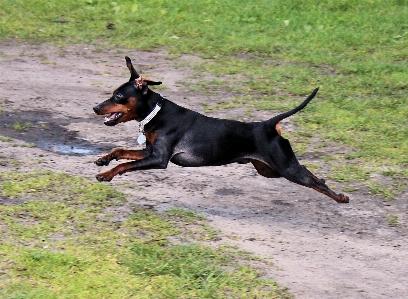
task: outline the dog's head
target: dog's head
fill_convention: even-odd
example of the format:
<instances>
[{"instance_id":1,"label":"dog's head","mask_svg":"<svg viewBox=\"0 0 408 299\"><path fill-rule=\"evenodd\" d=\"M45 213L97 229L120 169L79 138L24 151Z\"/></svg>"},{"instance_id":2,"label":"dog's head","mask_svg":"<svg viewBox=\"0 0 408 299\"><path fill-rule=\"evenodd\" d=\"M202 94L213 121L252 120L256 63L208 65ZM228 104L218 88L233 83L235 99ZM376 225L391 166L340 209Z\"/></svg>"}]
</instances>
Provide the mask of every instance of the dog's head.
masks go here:
<instances>
[{"instance_id":1,"label":"dog's head","mask_svg":"<svg viewBox=\"0 0 408 299\"><path fill-rule=\"evenodd\" d=\"M159 85L163 82L153 81L143 77L138 74L134 68L129 57L125 57L127 66L130 72L131 76L128 82L122 85L114 91L112 97L105 101L93 107L94 112L99 115L109 115L105 117L104 124L108 126L113 126L119 123L134 120L140 121L145 116L147 107L147 101L151 96L151 92L148 86L151 85Z\"/></svg>"}]
</instances>

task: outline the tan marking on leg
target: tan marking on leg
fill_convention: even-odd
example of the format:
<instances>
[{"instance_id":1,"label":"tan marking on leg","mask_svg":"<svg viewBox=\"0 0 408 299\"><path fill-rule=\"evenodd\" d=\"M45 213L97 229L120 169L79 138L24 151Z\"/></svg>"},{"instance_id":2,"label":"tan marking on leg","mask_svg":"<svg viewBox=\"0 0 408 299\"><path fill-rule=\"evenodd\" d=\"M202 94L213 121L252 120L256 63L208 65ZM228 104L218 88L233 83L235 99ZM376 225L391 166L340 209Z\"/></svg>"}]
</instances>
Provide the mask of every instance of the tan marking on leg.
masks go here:
<instances>
[{"instance_id":1,"label":"tan marking on leg","mask_svg":"<svg viewBox=\"0 0 408 299\"><path fill-rule=\"evenodd\" d=\"M132 168L132 162L127 162L129 163L124 163L120 164L112 169L103 173L98 174L96 177L99 181L111 181L115 175L122 174L128 171Z\"/></svg>"},{"instance_id":2,"label":"tan marking on leg","mask_svg":"<svg viewBox=\"0 0 408 299\"><path fill-rule=\"evenodd\" d=\"M141 160L145 158L146 156L145 152L142 151L144 150L132 150L116 149L118 150L114 150L111 154L112 158L117 159L137 160Z\"/></svg>"},{"instance_id":3,"label":"tan marking on leg","mask_svg":"<svg viewBox=\"0 0 408 299\"><path fill-rule=\"evenodd\" d=\"M117 149L112 152L111 153L104 156L103 156L96 161L96 164L100 166L104 165L108 165L112 160L118 160L122 159L133 160L141 160L148 156L148 155L145 151L141 150L131 150Z\"/></svg>"},{"instance_id":4,"label":"tan marking on leg","mask_svg":"<svg viewBox=\"0 0 408 299\"><path fill-rule=\"evenodd\" d=\"M158 134L158 132L152 132L150 133L145 133L147 142L151 144L153 144Z\"/></svg>"},{"instance_id":5,"label":"tan marking on leg","mask_svg":"<svg viewBox=\"0 0 408 299\"><path fill-rule=\"evenodd\" d=\"M328 187L329 191L324 190L320 188L317 186L305 186L311 188L333 199L338 203L349 203L349 197L344 195L345 194L337 194L330 189Z\"/></svg>"},{"instance_id":6,"label":"tan marking on leg","mask_svg":"<svg viewBox=\"0 0 408 299\"><path fill-rule=\"evenodd\" d=\"M272 167L263 162L256 160L252 160L251 158L251 162L259 174L265 177L270 178L277 178L281 177Z\"/></svg>"}]
</instances>

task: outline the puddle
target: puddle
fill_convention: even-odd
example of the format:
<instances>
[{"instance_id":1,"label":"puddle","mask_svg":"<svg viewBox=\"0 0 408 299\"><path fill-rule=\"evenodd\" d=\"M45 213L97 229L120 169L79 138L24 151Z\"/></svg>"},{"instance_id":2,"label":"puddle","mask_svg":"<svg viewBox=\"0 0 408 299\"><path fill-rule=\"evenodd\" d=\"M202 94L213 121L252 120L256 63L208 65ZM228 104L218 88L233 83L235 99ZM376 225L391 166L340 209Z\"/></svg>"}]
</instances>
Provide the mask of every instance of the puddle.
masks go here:
<instances>
[{"instance_id":1,"label":"puddle","mask_svg":"<svg viewBox=\"0 0 408 299\"><path fill-rule=\"evenodd\" d=\"M84 138L79 138L78 131L71 131L66 128L71 122L65 119L52 118L52 114L48 111L34 110L28 114L24 112L16 112L10 113L4 112L0 112L0 119L2 119L2 124L0 124L0 136L14 138L29 143L33 143L39 148L62 155L74 155L79 156L97 154L111 149L115 145L105 144L95 144ZM88 119L75 119L79 122L92 121Z\"/></svg>"},{"instance_id":2,"label":"puddle","mask_svg":"<svg viewBox=\"0 0 408 299\"><path fill-rule=\"evenodd\" d=\"M85 155L96 154L100 152L101 151L91 146L76 146L68 145L64 144L52 143L41 141L36 144L39 148L56 153L60 154L75 155Z\"/></svg>"}]
</instances>

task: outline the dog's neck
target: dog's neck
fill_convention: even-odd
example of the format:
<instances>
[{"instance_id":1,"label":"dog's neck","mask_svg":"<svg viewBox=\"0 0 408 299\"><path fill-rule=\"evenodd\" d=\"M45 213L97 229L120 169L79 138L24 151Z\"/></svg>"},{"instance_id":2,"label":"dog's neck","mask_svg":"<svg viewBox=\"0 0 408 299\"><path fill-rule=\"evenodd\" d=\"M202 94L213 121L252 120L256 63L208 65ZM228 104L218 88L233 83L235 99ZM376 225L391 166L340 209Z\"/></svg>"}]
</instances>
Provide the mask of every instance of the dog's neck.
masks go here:
<instances>
[{"instance_id":1,"label":"dog's neck","mask_svg":"<svg viewBox=\"0 0 408 299\"><path fill-rule=\"evenodd\" d=\"M140 145L144 144L146 141L146 137L144 133L144 128L157 114L161 110L164 100L164 98L161 94L160 97L157 102L155 106L151 112L142 120L139 123L139 136L137 139L137 143Z\"/></svg>"},{"instance_id":2,"label":"dog's neck","mask_svg":"<svg viewBox=\"0 0 408 299\"><path fill-rule=\"evenodd\" d=\"M140 133L144 133L144 126L154 118L161 109L165 98L161 95L157 102L155 106L151 112L142 120L139 123L139 131Z\"/></svg>"}]
</instances>

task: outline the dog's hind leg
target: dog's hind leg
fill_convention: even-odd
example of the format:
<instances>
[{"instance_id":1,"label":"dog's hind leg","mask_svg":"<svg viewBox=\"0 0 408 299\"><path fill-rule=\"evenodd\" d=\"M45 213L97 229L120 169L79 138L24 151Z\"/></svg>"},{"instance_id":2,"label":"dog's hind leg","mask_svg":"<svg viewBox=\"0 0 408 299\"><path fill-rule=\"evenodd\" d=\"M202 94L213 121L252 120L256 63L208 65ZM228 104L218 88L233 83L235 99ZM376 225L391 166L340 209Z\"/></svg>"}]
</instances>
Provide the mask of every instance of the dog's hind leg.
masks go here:
<instances>
[{"instance_id":1,"label":"dog's hind leg","mask_svg":"<svg viewBox=\"0 0 408 299\"><path fill-rule=\"evenodd\" d=\"M314 179L319 180L323 183L325 183L325 179L324 178L320 178L320 179L317 177L311 172L303 165L301 165Z\"/></svg>"},{"instance_id":2,"label":"dog's hind leg","mask_svg":"<svg viewBox=\"0 0 408 299\"><path fill-rule=\"evenodd\" d=\"M304 165L300 165L294 169L292 168L281 175L290 181L313 189L317 191L330 197L339 203L348 203L350 198L342 193L338 194L331 190L324 182L325 181L320 179L313 175Z\"/></svg>"}]
</instances>

